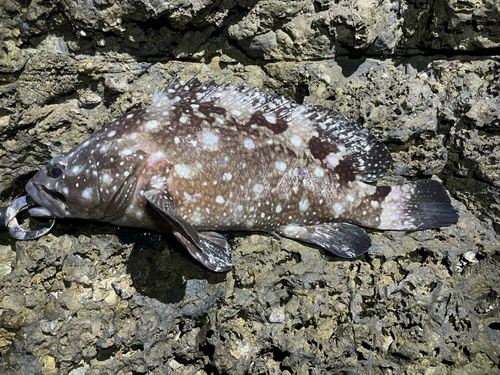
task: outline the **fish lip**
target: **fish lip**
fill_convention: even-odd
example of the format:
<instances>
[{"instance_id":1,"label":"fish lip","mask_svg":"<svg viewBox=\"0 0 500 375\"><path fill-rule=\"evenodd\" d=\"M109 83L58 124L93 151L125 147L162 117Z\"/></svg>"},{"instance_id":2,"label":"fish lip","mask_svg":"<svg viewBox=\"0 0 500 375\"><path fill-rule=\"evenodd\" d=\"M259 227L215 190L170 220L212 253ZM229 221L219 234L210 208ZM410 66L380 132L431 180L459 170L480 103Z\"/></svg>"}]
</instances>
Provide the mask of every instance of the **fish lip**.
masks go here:
<instances>
[{"instance_id":1,"label":"fish lip","mask_svg":"<svg viewBox=\"0 0 500 375\"><path fill-rule=\"evenodd\" d=\"M62 218L66 217L66 210L65 203L58 199L56 199L49 189L42 185L37 184L31 180L29 180L25 188L28 193L33 199L40 207L29 208L28 212L34 216L41 217L58 218Z\"/></svg>"}]
</instances>

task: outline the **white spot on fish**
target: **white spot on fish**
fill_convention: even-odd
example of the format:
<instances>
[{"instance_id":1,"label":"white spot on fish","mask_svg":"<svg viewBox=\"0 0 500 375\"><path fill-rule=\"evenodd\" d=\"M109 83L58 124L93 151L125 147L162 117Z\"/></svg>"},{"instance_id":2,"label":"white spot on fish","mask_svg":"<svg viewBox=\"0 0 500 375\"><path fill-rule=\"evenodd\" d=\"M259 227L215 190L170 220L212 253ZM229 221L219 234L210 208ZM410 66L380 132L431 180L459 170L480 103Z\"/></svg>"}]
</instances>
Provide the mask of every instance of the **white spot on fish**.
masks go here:
<instances>
[{"instance_id":1,"label":"white spot on fish","mask_svg":"<svg viewBox=\"0 0 500 375\"><path fill-rule=\"evenodd\" d=\"M77 166L74 166L71 170L74 175L77 175L82 171L83 167L84 166L80 166L76 165Z\"/></svg>"},{"instance_id":2,"label":"white spot on fish","mask_svg":"<svg viewBox=\"0 0 500 375\"><path fill-rule=\"evenodd\" d=\"M105 173L102 178L102 182L106 185L108 185L112 183L113 182L113 178L107 173Z\"/></svg>"},{"instance_id":3,"label":"white spot on fish","mask_svg":"<svg viewBox=\"0 0 500 375\"><path fill-rule=\"evenodd\" d=\"M318 166L316 166L314 170L314 174L318 177L323 177L324 175L324 169Z\"/></svg>"},{"instance_id":4,"label":"white spot on fish","mask_svg":"<svg viewBox=\"0 0 500 375\"><path fill-rule=\"evenodd\" d=\"M282 210L281 204L280 206L279 203L276 207L276 213L280 213Z\"/></svg>"},{"instance_id":5,"label":"white spot on fish","mask_svg":"<svg viewBox=\"0 0 500 375\"><path fill-rule=\"evenodd\" d=\"M379 202L377 201L371 201L371 206L376 209L377 208L379 207Z\"/></svg>"},{"instance_id":6,"label":"white spot on fish","mask_svg":"<svg viewBox=\"0 0 500 375\"><path fill-rule=\"evenodd\" d=\"M344 208L342 204L338 202L334 204L333 207L335 215L335 218L337 218L344 212Z\"/></svg>"},{"instance_id":7,"label":"white spot on fish","mask_svg":"<svg viewBox=\"0 0 500 375\"><path fill-rule=\"evenodd\" d=\"M200 196L200 194L195 194L191 195L186 192L183 192L185 202L186 201L191 202L195 202L197 196Z\"/></svg>"},{"instance_id":8,"label":"white spot on fish","mask_svg":"<svg viewBox=\"0 0 500 375\"><path fill-rule=\"evenodd\" d=\"M290 141L293 147L296 148L301 148L302 144L303 144L303 140L302 139L299 135L295 134L290 137Z\"/></svg>"},{"instance_id":9,"label":"white spot on fish","mask_svg":"<svg viewBox=\"0 0 500 375\"><path fill-rule=\"evenodd\" d=\"M292 237L298 237L301 235L309 235L309 233L307 233L307 229L304 227L299 226L292 224L285 226L282 231L284 235Z\"/></svg>"},{"instance_id":10,"label":"white spot on fish","mask_svg":"<svg viewBox=\"0 0 500 375\"><path fill-rule=\"evenodd\" d=\"M158 128L160 124L160 122L155 120L149 120L145 125L145 129L148 130L153 130Z\"/></svg>"},{"instance_id":11,"label":"white spot on fish","mask_svg":"<svg viewBox=\"0 0 500 375\"><path fill-rule=\"evenodd\" d=\"M157 160L162 158L166 156L165 155L162 151L158 151L153 154L153 155L155 159L153 160L157 161Z\"/></svg>"},{"instance_id":12,"label":"white spot on fish","mask_svg":"<svg viewBox=\"0 0 500 375\"><path fill-rule=\"evenodd\" d=\"M174 166L174 170L179 177L182 178L188 178L188 179L193 177L193 172L190 166L189 166L185 164L177 164Z\"/></svg>"},{"instance_id":13,"label":"white spot on fish","mask_svg":"<svg viewBox=\"0 0 500 375\"><path fill-rule=\"evenodd\" d=\"M218 195L216 198L216 202L220 204L222 204L226 201L225 200L222 196Z\"/></svg>"},{"instance_id":14,"label":"white spot on fish","mask_svg":"<svg viewBox=\"0 0 500 375\"><path fill-rule=\"evenodd\" d=\"M255 144L254 144L253 140L252 140L248 138L247 137L244 141L244 146L248 149L253 149L255 148Z\"/></svg>"},{"instance_id":15,"label":"white spot on fish","mask_svg":"<svg viewBox=\"0 0 500 375\"><path fill-rule=\"evenodd\" d=\"M264 190L264 186L261 184L255 184L252 189L253 192L257 194L259 194L263 192Z\"/></svg>"},{"instance_id":16,"label":"white spot on fish","mask_svg":"<svg viewBox=\"0 0 500 375\"><path fill-rule=\"evenodd\" d=\"M116 135L116 131L114 130L112 131L107 134L108 137L112 137Z\"/></svg>"},{"instance_id":17,"label":"white spot on fish","mask_svg":"<svg viewBox=\"0 0 500 375\"><path fill-rule=\"evenodd\" d=\"M273 113L265 113L264 116L267 121L272 124L276 124L277 120L276 115Z\"/></svg>"},{"instance_id":18,"label":"white spot on fish","mask_svg":"<svg viewBox=\"0 0 500 375\"><path fill-rule=\"evenodd\" d=\"M126 171L123 173L124 177L128 177L130 173L127 171Z\"/></svg>"},{"instance_id":19,"label":"white spot on fish","mask_svg":"<svg viewBox=\"0 0 500 375\"><path fill-rule=\"evenodd\" d=\"M307 198L303 198L299 203L299 207L300 211L305 211L307 210L309 206L309 202Z\"/></svg>"},{"instance_id":20,"label":"white spot on fish","mask_svg":"<svg viewBox=\"0 0 500 375\"><path fill-rule=\"evenodd\" d=\"M347 155L346 149L344 146L340 145L338 146L339 150L337 153L329 153L325 158L328 164L333 168L335 168L340 162L343 158L343 157Z\"/></svg>"},{"instance_id":21,"label":"white spot on fish","mask_svg":"<svg viewBox=\"0 0 500 375\"><path fill-rule=\"evenodd\" d=\"M197 211L193 213L190 219L190 220L194 225L198 225L202 224L203 220L203 218L199 211Z\"/></svg>"},{"instance_id":22,"label":"white spot on fish","mask_svg":"<svg viewBox=\"0 0 500 375\"><path fill-rule=\"evenodd\" d=\"M205 146L212 151L217 150L218 146L219 136L215 134L212 132L205 131L201 133L201 138Z\"/></svg>"},{"instance_id":23,"label":"white spot on fish","mask_svg":"<svg viewBox=\"0 0 500 375\"><path fill-rule=\"evenodd\" d=\"M286 170L287 166L287 164L285 162L281 161L277 161L274 163L277 170L284 172Z\"/></svg>"},{"instance_id":24,"label":"white spot on fish","mask_svg":"<svg viewBox=\"0 0 500 375\"><path fill-rule=\"evenodd\" d=\"M224 173L223 178L224 181L228 181L232 179L232 174L228 172L226 173Z\"/></svg>"},{"instance_id":25,"label":"white spot on fish","mask_svg":"<svg viewBox=\"0 0 500 375\"><path fill-rule=\"evenodd\" d=\"M85 199L89 200L92 199L92 188L88 187L82 192L82 197Z\"/></svg>"},{"instance_id":26,"label":"white spot on fish","mask_svg":"<svg viewBox=\"0 0 500 375\"><path fill-rule=\"evenodd\" d=\"M217 122L222 125L225 123L225 118L221 116L214 114L213 118L214 117L216 121Z\"/></svg>"},{"instance_id":27,"label":"white spot on fish","mask_svg":"<svg viewBox=\"0 0 500 375\"><path fill-rule=\"evenodd\" d=\"M175 136L177 137L174 137L174 143L177 144L181 141L180 140L179 137Z\"/></svg>"}]
</instances>

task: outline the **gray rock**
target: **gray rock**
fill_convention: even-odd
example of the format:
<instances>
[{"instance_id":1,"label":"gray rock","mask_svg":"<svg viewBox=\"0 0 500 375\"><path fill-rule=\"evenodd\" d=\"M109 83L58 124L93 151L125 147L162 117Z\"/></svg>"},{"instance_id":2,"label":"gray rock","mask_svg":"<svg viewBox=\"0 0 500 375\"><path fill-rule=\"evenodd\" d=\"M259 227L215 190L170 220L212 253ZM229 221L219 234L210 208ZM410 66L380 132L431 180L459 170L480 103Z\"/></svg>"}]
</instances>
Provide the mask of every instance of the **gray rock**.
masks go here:
<instances>
[{"instance_id":1,"label":"gray rock","mask_svg":"<svg viewBox=\"0 0 500 375\"><path fill-rule=\"evenodd\" d=\"M413 233L371 231L374 247L368 255L352 260L339 259L293 241L254 234L236 236L233 257L235 268L226 274L214 274L198 266L170 235L142 234L128 230L125 240L121 229L93 222L58 221L52 233L35 241L16 242L5 232L0 233L0 374L201 373L281 373L285 374L356 373L499 373L500 197L499 146L500 112L500 62L490 53L498 47L499 7L492 2L288 1L175 1L79 2L66 1L22 3L10 0L0 3L0 192L4 203L21 194L26 180L51 157L72 148L111 119L150 103L155 87L164 88L175 75L185 81L194 76L256 87L311 105L322 105L338 110L362 123L389 146L395 162L384 183L401 183L409 179L429 177L442 179L461 217L456 226ZM443 52L448 51L474 51L477 57L445 57Z\"/></svg>"}]
</instances>

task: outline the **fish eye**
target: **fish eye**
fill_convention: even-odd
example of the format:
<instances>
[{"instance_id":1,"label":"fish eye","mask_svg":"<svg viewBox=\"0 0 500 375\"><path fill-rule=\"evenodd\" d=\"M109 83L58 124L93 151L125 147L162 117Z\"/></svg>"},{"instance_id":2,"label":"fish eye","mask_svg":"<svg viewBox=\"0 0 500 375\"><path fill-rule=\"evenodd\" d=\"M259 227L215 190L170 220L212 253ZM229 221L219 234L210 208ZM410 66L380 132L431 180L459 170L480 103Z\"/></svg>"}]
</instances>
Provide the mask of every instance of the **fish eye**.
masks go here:
<instances>
[{"instance_id":1,"label":"fish eye","mask_svg":"<svg viewBox=\"0 0 500 375\"><path fill-rule=\"evenodd\" d=\"M55 178L59 177L63 174L64 166L64 165L59 164L55 164L55 165L49 168L48 169L48 175L51 177Z\"/></svg>"}]
</instances>

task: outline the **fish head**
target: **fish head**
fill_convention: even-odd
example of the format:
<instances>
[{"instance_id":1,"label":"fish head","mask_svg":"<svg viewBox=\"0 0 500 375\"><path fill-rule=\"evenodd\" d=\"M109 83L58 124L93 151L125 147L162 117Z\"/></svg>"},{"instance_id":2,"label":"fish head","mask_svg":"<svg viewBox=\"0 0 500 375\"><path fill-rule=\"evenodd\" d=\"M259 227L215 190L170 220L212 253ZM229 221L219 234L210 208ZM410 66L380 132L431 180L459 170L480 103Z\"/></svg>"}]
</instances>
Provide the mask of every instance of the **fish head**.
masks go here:
<instances>
[{"instance_id":1,"label":"fish head","mask_svg":"<svg viewBox=\"0 0 500 375\"><path fill-rule=\"evenodd\" d=\"M26 191L41 207L32 207L29 211L32 216L59 218L92 218L100 215L101 211L98 189L98 174L95 161L92 157L83 164L81 158L75 157L75 152L52 158L47 165L35 174L26 186Z\"/></svg>"},{"instance_id":2,"label":"fish head","mask_svg":"<svg viewBox=\"0 0 500 375\"><path fill-rule=\"evenodd\" d=\"M112 221L123 212L129 199L134 192L136 184L147 157L146 153L142 152L134 141L127 139L100 140L93 138L86 141L69 152L54 158L42 169L33 176L26 186L26 191L41 207L34 207L29 210L30 215L41 217L91 219L103 221Z\"/></svg>"}]
</instances>

